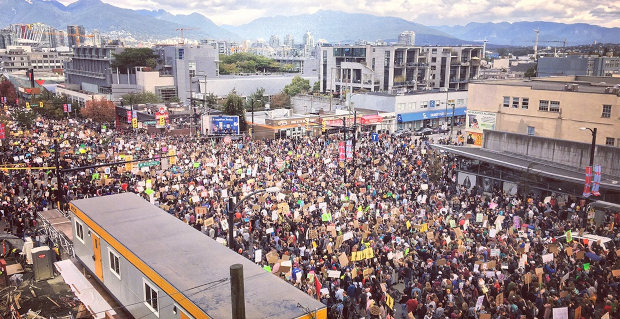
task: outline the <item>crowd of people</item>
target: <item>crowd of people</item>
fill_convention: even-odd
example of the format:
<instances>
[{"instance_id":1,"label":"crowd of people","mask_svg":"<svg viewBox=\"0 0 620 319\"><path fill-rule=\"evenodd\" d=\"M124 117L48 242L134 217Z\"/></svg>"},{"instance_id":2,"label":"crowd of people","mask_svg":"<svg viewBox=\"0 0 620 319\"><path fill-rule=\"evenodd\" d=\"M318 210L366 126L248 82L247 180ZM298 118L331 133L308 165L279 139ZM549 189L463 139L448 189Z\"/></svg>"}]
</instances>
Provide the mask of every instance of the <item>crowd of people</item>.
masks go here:
<instances>
[{"instance_id":1,"label":"crowd of people","mask_svg":"<svg viewBox=\"0 0 620 319\"><path fill-rule=\"evenodd\" d=\"M7 138L2 141L1 165L24 169L0 171L2 202L0 209L8 224L5 230L23 237L36 223L36 212L53 208L64 209L71 200L133 191L188 224L188 231L200 231L260 265L328 306L330 318L494 319L499 318L580 319L618 317L619 260L614 247L620 240L617 231L620 215L610 215L598 225L576 198L546 199L537 194L508 193L502 188L484 189L472 184L458 185L459 159L433 148L433 143L451 143L448 139L423 141L411 136L383 136L374 142L367 133L359 133L353 151L341 161L339 145L343 134L292 139L227 141L110 130L82 119L55 121L40 118L31 130L14 123L7 127ZM101 167L93 165L149 158L160 162L152 167L126 163ZM240 200L254 191L277 187L280 192L254 194L233 211L228 198ZM609 238L609 242L581 240L583 232ZM55 176L56 154L64 169L85 167ZM234 232L234 242L226 243L230 231ZM227 223L229 213L234 215L234 224Z\"/></svg>"}]
</instances>

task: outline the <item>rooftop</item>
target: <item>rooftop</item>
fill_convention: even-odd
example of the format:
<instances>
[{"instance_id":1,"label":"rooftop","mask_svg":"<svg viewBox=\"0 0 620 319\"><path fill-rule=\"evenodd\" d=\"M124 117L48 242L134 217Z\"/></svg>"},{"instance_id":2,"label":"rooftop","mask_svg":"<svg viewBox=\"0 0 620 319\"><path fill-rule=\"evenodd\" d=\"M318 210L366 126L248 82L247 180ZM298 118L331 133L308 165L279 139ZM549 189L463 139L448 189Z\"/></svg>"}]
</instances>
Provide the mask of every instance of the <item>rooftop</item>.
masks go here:
<instances>
[{"instance_id":1,"label":"rooftop","mask_svg":"<svg viewBox=\"0 0 620 319\"><path fill-rule=\"evenodd\" d=\"M573 92L592 93L598 93L605 94L608 87L616 87L620 86L620 77L601 77L579 76L565 76L563 77L549 77L543 78L521 79L488 80L473 82L471 84L499 85L510 86L529 87L533 90L562 91L566 91L565 85L570 84L578 84L578 90Z\"/></svg>"}]
</instances>

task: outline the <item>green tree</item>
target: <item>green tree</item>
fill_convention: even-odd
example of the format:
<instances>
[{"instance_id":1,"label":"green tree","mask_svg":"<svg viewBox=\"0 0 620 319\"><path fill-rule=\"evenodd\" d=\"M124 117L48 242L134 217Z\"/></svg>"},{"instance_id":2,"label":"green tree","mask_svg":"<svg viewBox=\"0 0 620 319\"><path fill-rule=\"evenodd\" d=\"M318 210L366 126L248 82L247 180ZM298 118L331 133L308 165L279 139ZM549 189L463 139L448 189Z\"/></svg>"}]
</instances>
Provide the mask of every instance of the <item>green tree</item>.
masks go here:
<instances>
[{"instance_id":1,"label":"green tree","mask_svg":"<svg viewBox=\"0 0 620 319\"><path fill-rule=\"evenodd\" d=\"M131 93L127 93L121 97L124 105L128 105L133 104L133 105L140 104L153 104L162 102L161 98L152 92L146 91L147 92Z\"/></svg>"},{"instance_id":2,"label":"green tree","mask_svg":"<svg viewBox=\"0 0 620 319\"><path fill-rule=\"evenodd\" d=\"M179 97L177 96L173 96L169 98L168 102L171 103L179 103L181 102Z\"/></svg>"},{"instance_id":3,"label":"green tree","mask_svg":"<svg viewBox=\"0 0 620 319\"><path fill-rule=\"evenodd\" d=\"M156 67L156 59L157 57L154 53L153 49L149 48L125 48L125 50L118 54L113 53L114 60L111 65L114 68L124 69L131 68L139 66L144 66L153 68Z\"/></svg>"},{"instance_id":4,"label":"green tree","mask_svg":"<svg viewBox=\"0 0 620 319\"><path fill-rule=\"evenodd\" d=\"M284 88L284 92L290 97L294 96L301 93L307 93L310 89L311 87L309 83L309 80L305 79L304 80L301 76L297 75L292 80L291 84L285 86Z\"/></svg>"},{"instance_id":5,"label":"green tree","mask_svg":"<svg viewBox=\"0 0 620 319\"><path fill-rule=\"evenodd\" d=\"M250 96L246 101L246 110L252 110L252 101L254 101L254 109L255 111L260 110L264 110L265 103L263 99L265 89L261 87L262 88L257 88L257 90L253 93Z\"/></svg>"},{"instance_id":6,"label":"green tree","mask_svg":"<svg viewBox=\"0 0 620 319\"><path fill-rule=\"evenodd\" d=\"M320 82L318 81L316 81L313 86L312 91L314 93L319 93L320 91Z\"/></svg>"},{"instance_id":7,"label":"green tree","mask_svg":"<svg viewBox=\"0 0 620 319\"><path fill-rule=\"evenodd\" d=\"M217 95L216 97L213 93L209 93L205 98L207 107L212 108L217 108L218 102Z\"/></svg>"},{"instance_id":8,"label":"green tree","mask_svg":"<svg viewBox=\"0 0 620 319\"><path fill-rule=\"evenodd\" d=\"M35 123L37 116L37 114L31 110L27 110L24 108L18 108L12 112L12 120L16 122L23 127L24 127L28 129L32 128L34 123Z\"/></svg>"},{"instance_id":9,"label":"green tree","mask_svg":"<svg viewBox=\"0 0 620 319\"><path fill-rule=\"evenodd\" d=\"M226 115L234 115L239 116L240 131L246 131L247 124L245 120L245 113L244 102L243 98L238 95L234 88L228 95L225 100L222 111Z\"/></svg>"},{"instance_id":10,"label":"green tree","mask_svg":"<svg viewBox=\"0 0 620 319\"><path fill-rule=\"evenodd\" d=\"M525 77L529 78L536 77L537 75L536 69L534 67L530 67L524 74Z\"/></svg>"}]
</instances>

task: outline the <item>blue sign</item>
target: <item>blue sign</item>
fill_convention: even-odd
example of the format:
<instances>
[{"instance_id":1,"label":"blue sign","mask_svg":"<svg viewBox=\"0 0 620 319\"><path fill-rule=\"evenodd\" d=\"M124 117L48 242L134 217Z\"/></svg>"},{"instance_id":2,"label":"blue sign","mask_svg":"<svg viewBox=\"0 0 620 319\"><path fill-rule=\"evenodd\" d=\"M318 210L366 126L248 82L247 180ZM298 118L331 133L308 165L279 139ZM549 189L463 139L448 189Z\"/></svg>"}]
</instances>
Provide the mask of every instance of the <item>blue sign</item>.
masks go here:
<instances>
[{"instance_id":1,"label":"blue sign","mask_svg":"<svg viewBox=\"0 0 620 319\"><path fill-rule=\"evenodd\" d=\"M435 100L430 100L430 105L428 106L432 107L435 107Z\"/></svg>"},{"instance_id":2,"label":"blue sign","mask_svg":"<svg viewBox=\"0 0 620 319\"><path fill-rule=\"evenodd\" d=\"M446 110L434 110L426 112L407 113L399 114L398 113L397 118L398 122L406 122L422 120L438 118L452 117L452 109L448 109L446 116ZM456 108L454 111L454 116L465 116L467 108L463 107L461 108Z\"/></svg>"},{"instance_id":3,"label":"blue sign","mask_svg":"<svg viewBox=\"0 0 620 319\"><path fill-rule=\"evenodd\" d=\"M210 134L221 135L235 134L239 134L239 120L238 116L215 116L211 118L211 125Z\"/></svg>"},{"instance_id":4,"label":"blue sign","mask_svg":"<svg viewBox=\"0 0 620 319\"><path fill-rule=\"evenodd\" d=\"M372 133L372 141L377 142L379 141L379 134L377 133Z\"/></svg>"}]
</instances>

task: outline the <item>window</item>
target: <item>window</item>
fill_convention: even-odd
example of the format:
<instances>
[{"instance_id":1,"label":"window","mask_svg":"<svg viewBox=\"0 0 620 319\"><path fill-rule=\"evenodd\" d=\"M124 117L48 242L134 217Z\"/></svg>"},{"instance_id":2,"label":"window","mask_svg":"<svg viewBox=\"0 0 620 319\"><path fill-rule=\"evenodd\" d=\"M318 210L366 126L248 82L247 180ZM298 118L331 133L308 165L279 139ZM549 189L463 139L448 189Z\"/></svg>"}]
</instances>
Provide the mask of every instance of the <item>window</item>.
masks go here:
<instances>
[{"instance_id":1,"label":"window","mask_svg":"<svg viewBox=\"0 0 620 319\"><path fill-rule=\"evenodd\" d=\"M510 105L510 97L506 96L504 96L503 99L504 99L503 103L503 107L509 107Z\"/></svg>"},{"instance_id":2,"label":"window","mask_svg":"<svg viewBox=\"0 0 620 319\"><path fill-rule=\"evenodd\" d=\"M524 109L528 109L529 107L529 98L522 98L521 108Z\"/></svg>"},{"instance_id":3,"label":"window","mask_svg":"<svg viewBox=\"0 0 620 319\"><path fill-rule=\"evenodd\" d=\"M549 111L552 112L559 112L560 110L560 102L558 101L550 101Z\"/></svg>"},{"instance_id":4,"label":"window","mask_svg":"<svg viewBox=\"0 0 620 319\"><path fill-rule=\"evenodd\" d=\"M437 58L436 57L432 57L431 60L432 63L436 63L437 62Z\"/></svg>"},{"instance_id":5,"label":"window","mask_svg":"<svg viewBox=\"0 0 620 319\"><path fill-rule=\"evenodd\" d=\"M435 49L432 49L432 52L431 50L432 54L437 54L437 49L433 48Z\"/></svg>"},{"instance_id":6,"label":"window","mask_svg":"<svg viewBox=\"0 0 620 319\"><path fill-rule=\"evenodd\" d=\"M611 105L603 105L602 116L600 117L605 118L610 118L611 116Z\"/></svg>"},{"instance_id":7,"label":"window","mask_svg":"<svg viewBox=\"0 0 620 319\"><path fill-rule=\"evenodd\" d=\"M405 109L405 105L407 104L403 103L397 103L397 110L400 111L404 111Z\"/></svg>"},{"instance_id":8,"label":"window","mask_svg":"<svg viewBox=\"0 0 620 319\"><path fill-rule=\"evenodd\" d=\"M514 108L518 108L519 107L519 103L520 99L519 97L513 97L512 107Z\"/></svg>"},{"instance_id":9,"label":"window","mask_svg":"<svg viewBox=\"0 0 620 319\"><path fill-rule=\"evenodd\" d=\"M109 257L110 269L120 280L120 274L121 276L120 269L120 259L119 255L110 249L109 250Z\"/></svg>"},{"instance_id":10,"label":"window","mask_svg":"<svg viewBox=\"0 0 620 319\"><path fill-rule=\"evenodd\" d=\"M527 135L529 135L534 136L535 134L535 127L529 126L527 128Z\"/></svg>"},{"instance_id":11,"label":"window","mask_svg":"<svg viewBox=\"0 0 620 319\"><path fill-rule=\"evenodd\" d=\"M76 220L75 224L76 228L76 235L81 242L84 243L84 236L83 225Z\"/></svg>"},{"instance_id":12,"label":"window","mask_svg":"<svg viewBox=\"0 0 620 319\"><path fill-rule=\"evenodd\" d=\"M148 282L144 281L144 301L148 308L150 309L158 316L159 309L158 308L158 290L157 290L151 286Z\"/></svg>"},{"instance_id":13,"label":"window","mask_svg":"<svg viewBox=\"0 0 620 319\"><path fill-rule=\"evenodd\" d=\"M613 143L615 143L615 139L611 137L608 137L607 136L606 141L605 145L610 146L612 146L616 145Z\"/></svg>"},{"instance_id":14,"label":"window","mask_svg":"<svg viewBox=\"0 0 620 319\"><path fill-rule=\"evenodd\" d=\"M416 103L414 102L409 102L409 108L410 110L414 110L416 107Z\"/></svg>"},{"instance_id":15,"label":"window","mask_svg":"<svg viewBox=\"0 0 620 319\"><path fill-rule=\"evenodd\" d=\"M539 111L548 111L549 109L549 101L547 100L540 100L539 103Z\"/></svg>"},{"instance_id":16,"label":"window","mask_svg":"<svg viewBox=\"0 0 620 319\"><path fill-rule=\"evenodd\" d=\"M465 104L465 99L457 99L457 105L458 105L460 106Z\"/></svg>"},{"instance_id":17,"label":"window","mask_svg":"<svg viewBox=\"0 0 620 319\"><path fill-rule=\"evenodd\" d=\"M428 106L428 101L423 101L421 102L420 103L420 107L423 108L427 108Z\"/></svg>"}]
</instances>

